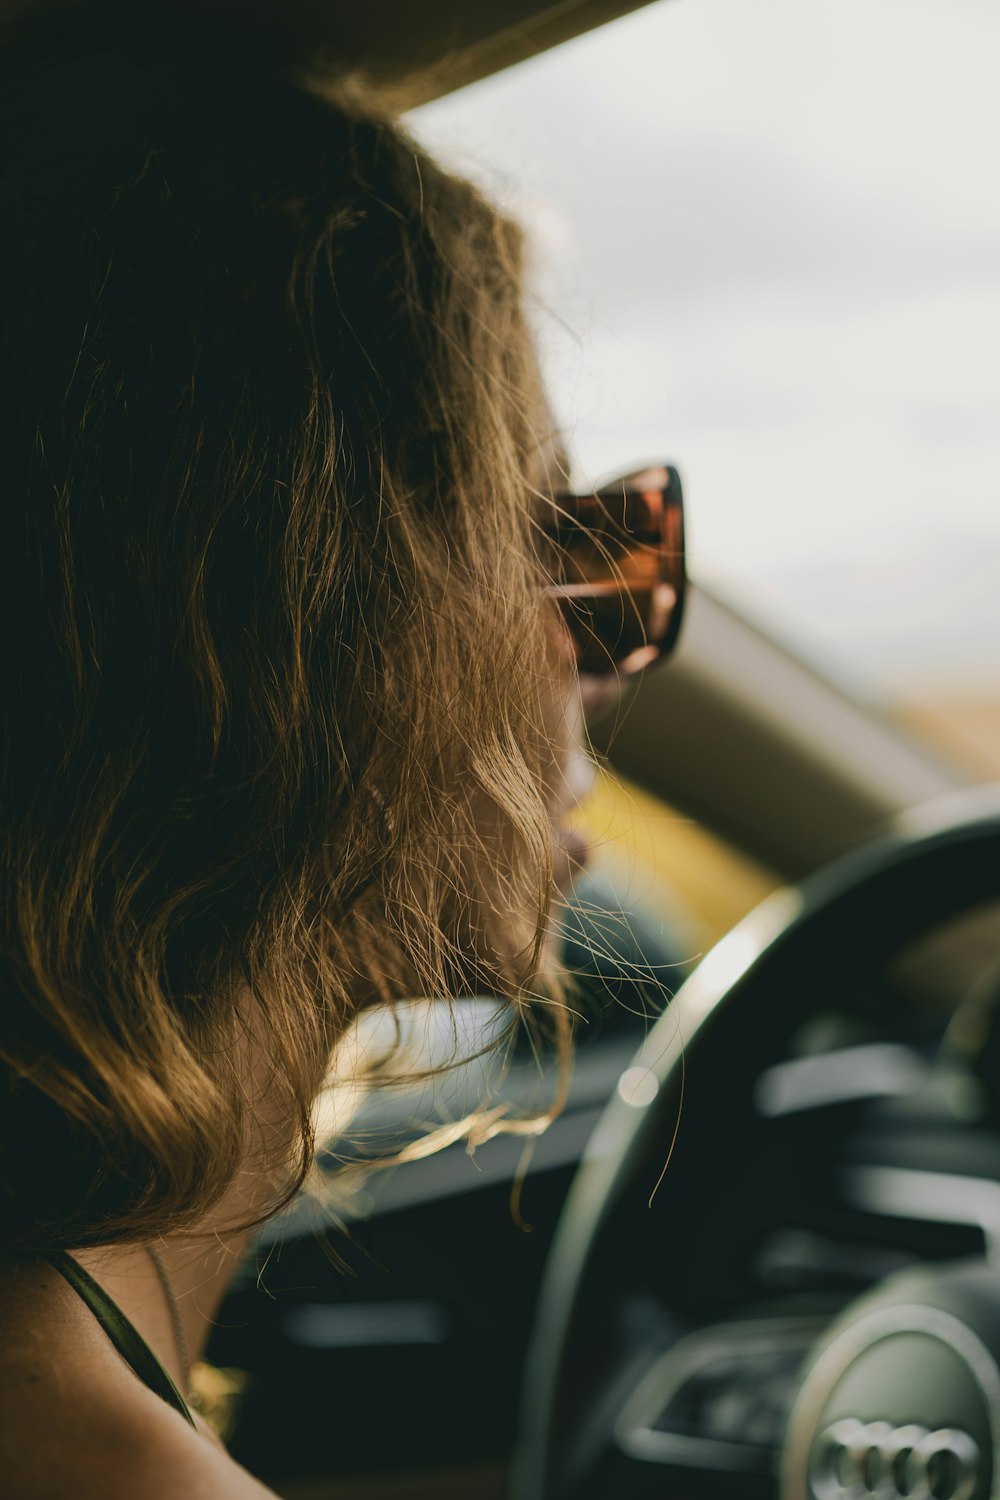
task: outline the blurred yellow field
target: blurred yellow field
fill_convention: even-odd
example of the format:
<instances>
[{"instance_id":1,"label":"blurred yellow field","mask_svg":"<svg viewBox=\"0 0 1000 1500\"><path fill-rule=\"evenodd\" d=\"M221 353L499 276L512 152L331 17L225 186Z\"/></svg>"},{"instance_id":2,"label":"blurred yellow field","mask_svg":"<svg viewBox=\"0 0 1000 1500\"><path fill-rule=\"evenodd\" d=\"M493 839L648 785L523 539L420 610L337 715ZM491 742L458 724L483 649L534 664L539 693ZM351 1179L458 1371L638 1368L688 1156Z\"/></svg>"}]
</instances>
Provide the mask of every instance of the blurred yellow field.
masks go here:
<instances>
[{"instance_id":1,"label":"blurred yellow field","mask_svg":"<svg viewBox=\"0 0 1000 1500\"><path fill-rule=\"evenodd\" d=\"M989 778L1000 777L1000 694L993 696L967 696L933 704L916 703L896 705L895 717L924 740L977 777Z\"/></svg>"}]
</instances>

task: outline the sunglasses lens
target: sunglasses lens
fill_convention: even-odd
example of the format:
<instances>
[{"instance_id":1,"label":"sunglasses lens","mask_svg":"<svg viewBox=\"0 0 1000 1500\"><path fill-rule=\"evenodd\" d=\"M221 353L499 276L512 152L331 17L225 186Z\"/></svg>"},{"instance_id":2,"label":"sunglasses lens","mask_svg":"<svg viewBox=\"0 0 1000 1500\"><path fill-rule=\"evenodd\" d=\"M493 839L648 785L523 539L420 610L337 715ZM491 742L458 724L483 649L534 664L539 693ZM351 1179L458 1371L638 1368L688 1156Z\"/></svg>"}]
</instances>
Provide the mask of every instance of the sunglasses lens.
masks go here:
<instances>
[{"instance_id":1,"label":"sunglasses lens","mask_svg":"<svg viewBox=\"0 0 1000 1500\"><path fill-rule=\"evenodd\" d=\"M627 675L648 666L670 651L679 629L684 589L684 552L679 480L671 494L672 471L661 468L643 472L589 497L560 497L560 515L551 532L556 558L554 593L558 598L574 644L579 671L596 675Z\"/></svg>"}]
</instances>

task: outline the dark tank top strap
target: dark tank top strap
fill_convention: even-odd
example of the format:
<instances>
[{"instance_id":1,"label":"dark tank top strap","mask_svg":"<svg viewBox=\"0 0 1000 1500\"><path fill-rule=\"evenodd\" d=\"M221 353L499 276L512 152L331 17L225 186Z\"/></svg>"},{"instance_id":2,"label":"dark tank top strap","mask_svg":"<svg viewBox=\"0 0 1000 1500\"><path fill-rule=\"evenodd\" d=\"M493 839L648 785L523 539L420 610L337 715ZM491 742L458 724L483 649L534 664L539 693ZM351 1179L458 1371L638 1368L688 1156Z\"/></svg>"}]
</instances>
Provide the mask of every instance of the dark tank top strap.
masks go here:
<instances>
[{"instance_id":1,"label":"dark tank top strap","mask_svg":"<svg viewBox=\"0 0 1000 1500\"><path fill-rule=\"evenodd\" d=\"M194 1428L195 1422L186 1402L168 1373L129 1319L105 1291L74 1258L65 1252L54 1251L43 1254L42 1258L64 1277L86 1304L118 1352L142 1382L182 1415Z\"/></svg>"}]
</instances>

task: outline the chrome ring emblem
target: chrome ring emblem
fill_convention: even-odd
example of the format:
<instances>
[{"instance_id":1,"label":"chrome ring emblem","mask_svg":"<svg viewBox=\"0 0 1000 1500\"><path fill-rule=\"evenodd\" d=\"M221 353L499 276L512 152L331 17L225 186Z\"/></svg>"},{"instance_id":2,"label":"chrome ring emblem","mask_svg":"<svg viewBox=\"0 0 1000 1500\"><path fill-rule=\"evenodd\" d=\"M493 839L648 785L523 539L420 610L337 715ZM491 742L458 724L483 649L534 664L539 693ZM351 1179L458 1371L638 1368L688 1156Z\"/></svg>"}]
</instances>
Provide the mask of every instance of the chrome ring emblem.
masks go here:
<instances>
[{"instance_id":1,"label":"chrome ring emblem","mask_svg":"<svg viewBox=\"0 0 1000 1500\"><path fill-rule=\"evenodd\" d=\"M817 1438L811 1461L810 1484L813 1500L971 1500L982 1463L979 1446L961 1429L947 1428L931 1431L917 1423L898 1426L882 1421L866 1423L849 1417L833 1423Z\"/></svg>"}]
</instances>

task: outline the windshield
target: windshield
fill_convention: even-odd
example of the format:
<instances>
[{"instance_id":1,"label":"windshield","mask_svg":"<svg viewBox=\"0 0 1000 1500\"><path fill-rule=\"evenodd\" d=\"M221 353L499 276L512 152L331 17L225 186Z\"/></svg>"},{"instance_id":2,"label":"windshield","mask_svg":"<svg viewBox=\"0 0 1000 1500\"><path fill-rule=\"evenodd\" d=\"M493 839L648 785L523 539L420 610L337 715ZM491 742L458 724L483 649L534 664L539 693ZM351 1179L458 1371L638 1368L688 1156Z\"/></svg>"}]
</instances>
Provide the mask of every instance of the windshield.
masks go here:
<instances>
[{"instance_id":1,"label":"windshield","mask_svg":"<svg viewBox=\"0 0 1000 1500\"><path fill-rule=\"evenodd\" d=\"M1000 291L1000 198L995 189L995 150L1000 131L1000 10L985 0L668 0L424 108L411 121L421 138L467 172L487 167L489 187L529 224L536 249L536 318L549 384L582 476L590 480L641 459L672 458L681 466L690 510L691 573L849 689L924 730L981 774L1000 774Z\"/></svg>"}]
</instances>

